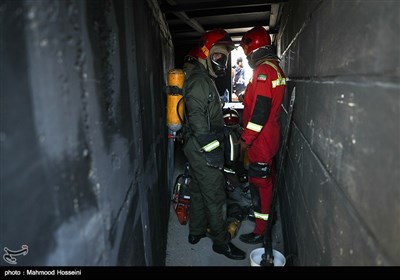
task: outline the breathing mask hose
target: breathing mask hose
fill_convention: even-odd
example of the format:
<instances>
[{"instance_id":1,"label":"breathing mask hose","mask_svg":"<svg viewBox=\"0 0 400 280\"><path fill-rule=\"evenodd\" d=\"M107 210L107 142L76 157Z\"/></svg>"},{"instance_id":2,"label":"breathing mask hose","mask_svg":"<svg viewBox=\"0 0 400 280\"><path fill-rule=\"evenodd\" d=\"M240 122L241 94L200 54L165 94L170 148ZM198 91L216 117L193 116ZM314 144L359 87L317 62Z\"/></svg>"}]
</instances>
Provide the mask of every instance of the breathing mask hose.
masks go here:
<instances>
[{"instance_id":1,"label":"breathing mask hose","mask_svg":"<svg viewBox=\"0 0 400 280\"><path fill-rule=\"evenodd\" d=\"M181 108L185 108L181 105L183 105L183 98L181 98L178 102L176 108L176 113L179 119L180 123L183 123L183 116L181 114L183 113L183 109Z\"/></svg>"}]
</instances>

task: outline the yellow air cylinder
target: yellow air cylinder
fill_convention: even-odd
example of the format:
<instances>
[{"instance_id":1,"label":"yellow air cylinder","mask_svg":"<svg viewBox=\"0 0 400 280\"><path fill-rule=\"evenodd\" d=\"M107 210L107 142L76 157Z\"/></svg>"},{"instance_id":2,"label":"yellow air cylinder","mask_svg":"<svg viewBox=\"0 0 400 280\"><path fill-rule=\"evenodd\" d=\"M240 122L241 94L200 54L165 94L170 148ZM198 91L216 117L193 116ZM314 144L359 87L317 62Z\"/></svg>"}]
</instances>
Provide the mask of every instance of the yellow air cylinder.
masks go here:
<instances>
[{"instance_id":1,"label":"yellow air cylinder","mask_svg":"<svg viewBox=\"0 0 400 280\"><path fill-rule=\"evenodd\" d=\"M182 126L182 122L181 118L183 118L184 111L184 107L183 100L181 101L183 97L182 92L185 76L185 74L182 69L171 69L168 73L168 77L167 84L168 82L167 93L167 125L171 131L178 131Z\"/></svg>"}]
</instances>

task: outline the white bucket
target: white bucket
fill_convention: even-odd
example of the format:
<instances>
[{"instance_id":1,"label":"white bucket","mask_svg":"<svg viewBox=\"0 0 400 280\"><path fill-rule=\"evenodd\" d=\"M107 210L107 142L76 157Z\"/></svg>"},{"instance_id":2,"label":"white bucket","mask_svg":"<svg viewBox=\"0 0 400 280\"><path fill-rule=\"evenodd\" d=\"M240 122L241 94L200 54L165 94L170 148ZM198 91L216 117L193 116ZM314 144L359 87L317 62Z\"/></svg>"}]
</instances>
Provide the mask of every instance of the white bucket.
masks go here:
<instances>
[{"instance_id":1,"label":"white bucket","mask_svg":"<svg viewBox=\"0 0 400 280\"><path fill-rule=\"evenodd\" d=\"M251 266L260 266L260 263L262 259L262 255L264 254L265 250L264 248L256 248L258 249L254 249L250 254L250 258ZM274 265L275 266L285 266L286 260L283 254L282 253L278 251L273 249Z\"/></svg>"}]
</instances>

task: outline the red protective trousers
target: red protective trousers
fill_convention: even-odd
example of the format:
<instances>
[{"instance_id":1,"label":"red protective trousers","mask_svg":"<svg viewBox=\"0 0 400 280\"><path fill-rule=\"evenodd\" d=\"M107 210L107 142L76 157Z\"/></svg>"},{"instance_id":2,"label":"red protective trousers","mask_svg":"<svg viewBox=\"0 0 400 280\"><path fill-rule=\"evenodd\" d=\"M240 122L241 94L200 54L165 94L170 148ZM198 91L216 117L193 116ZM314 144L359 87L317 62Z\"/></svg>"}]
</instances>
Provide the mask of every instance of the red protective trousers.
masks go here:
<instances>
[{"instance_id":1,"label":"red protective trousers","mask_svg":"<svg viewBox=\"0 0 400 280\"><path fill-rule=\"evenodd\" d=\"M273 171L270 177L266 179L262 178L249 177L249 183L254 185L254 186L258 187L261 203L261 213L265 214L269 214L270 205L271 207L272 197L273 183L275 179L275 175ZM257 235L261 235L264 234L265 228L266 230L267 221L260 219L256 218L256 225L253 231L253 233Z\"/></svg>"}]
</instances>

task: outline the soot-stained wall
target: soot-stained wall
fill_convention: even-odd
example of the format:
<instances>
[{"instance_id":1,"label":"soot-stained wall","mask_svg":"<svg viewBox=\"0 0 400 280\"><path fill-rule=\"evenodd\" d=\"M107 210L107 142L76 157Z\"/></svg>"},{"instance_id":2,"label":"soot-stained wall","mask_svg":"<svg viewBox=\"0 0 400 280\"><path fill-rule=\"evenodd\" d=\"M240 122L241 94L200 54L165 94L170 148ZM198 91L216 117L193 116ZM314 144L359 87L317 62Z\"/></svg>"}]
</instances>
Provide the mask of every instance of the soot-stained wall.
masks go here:
<instances>
[{"instance_id":1,"label":"soot-stained wall","mask_svg":"<svg viewBox=\"0 0 400 280\"><path fill-rule=\"evenodd\" d=\"M400 235L399 142L400 99L399 38L400 20L398 16L399 5L397 1L308 1L291 1L285 8L281 31L278 35L279 52L282 56L281 64L290 79L285 104L288 109L290 94L295 91L296 97L289 143L285 164L285 181L280 193L286 251L288 261L295 265L400 265ZM288 114L282 121L285 128Z\"/></svg>"},{"instance_id":2,"label":"soot-stained wall","mask_svg":"<svg viewBox=\"0 0 400 280\"><path fill-rule=\"evenodd\" d=\"M0 5L0 77L1 81L0 108L0 247L18 251L23 244L29 247L28 254L16 257L18 265L163 265L165 257L169 196L167 192L166 157L165 95L163 91L166 70L172 67L173 49L166 30L162 30L162 17L158 16L156 1L2 1ZM1 265L8 265L2 258Z\"/></svg>"}]
</instances>

